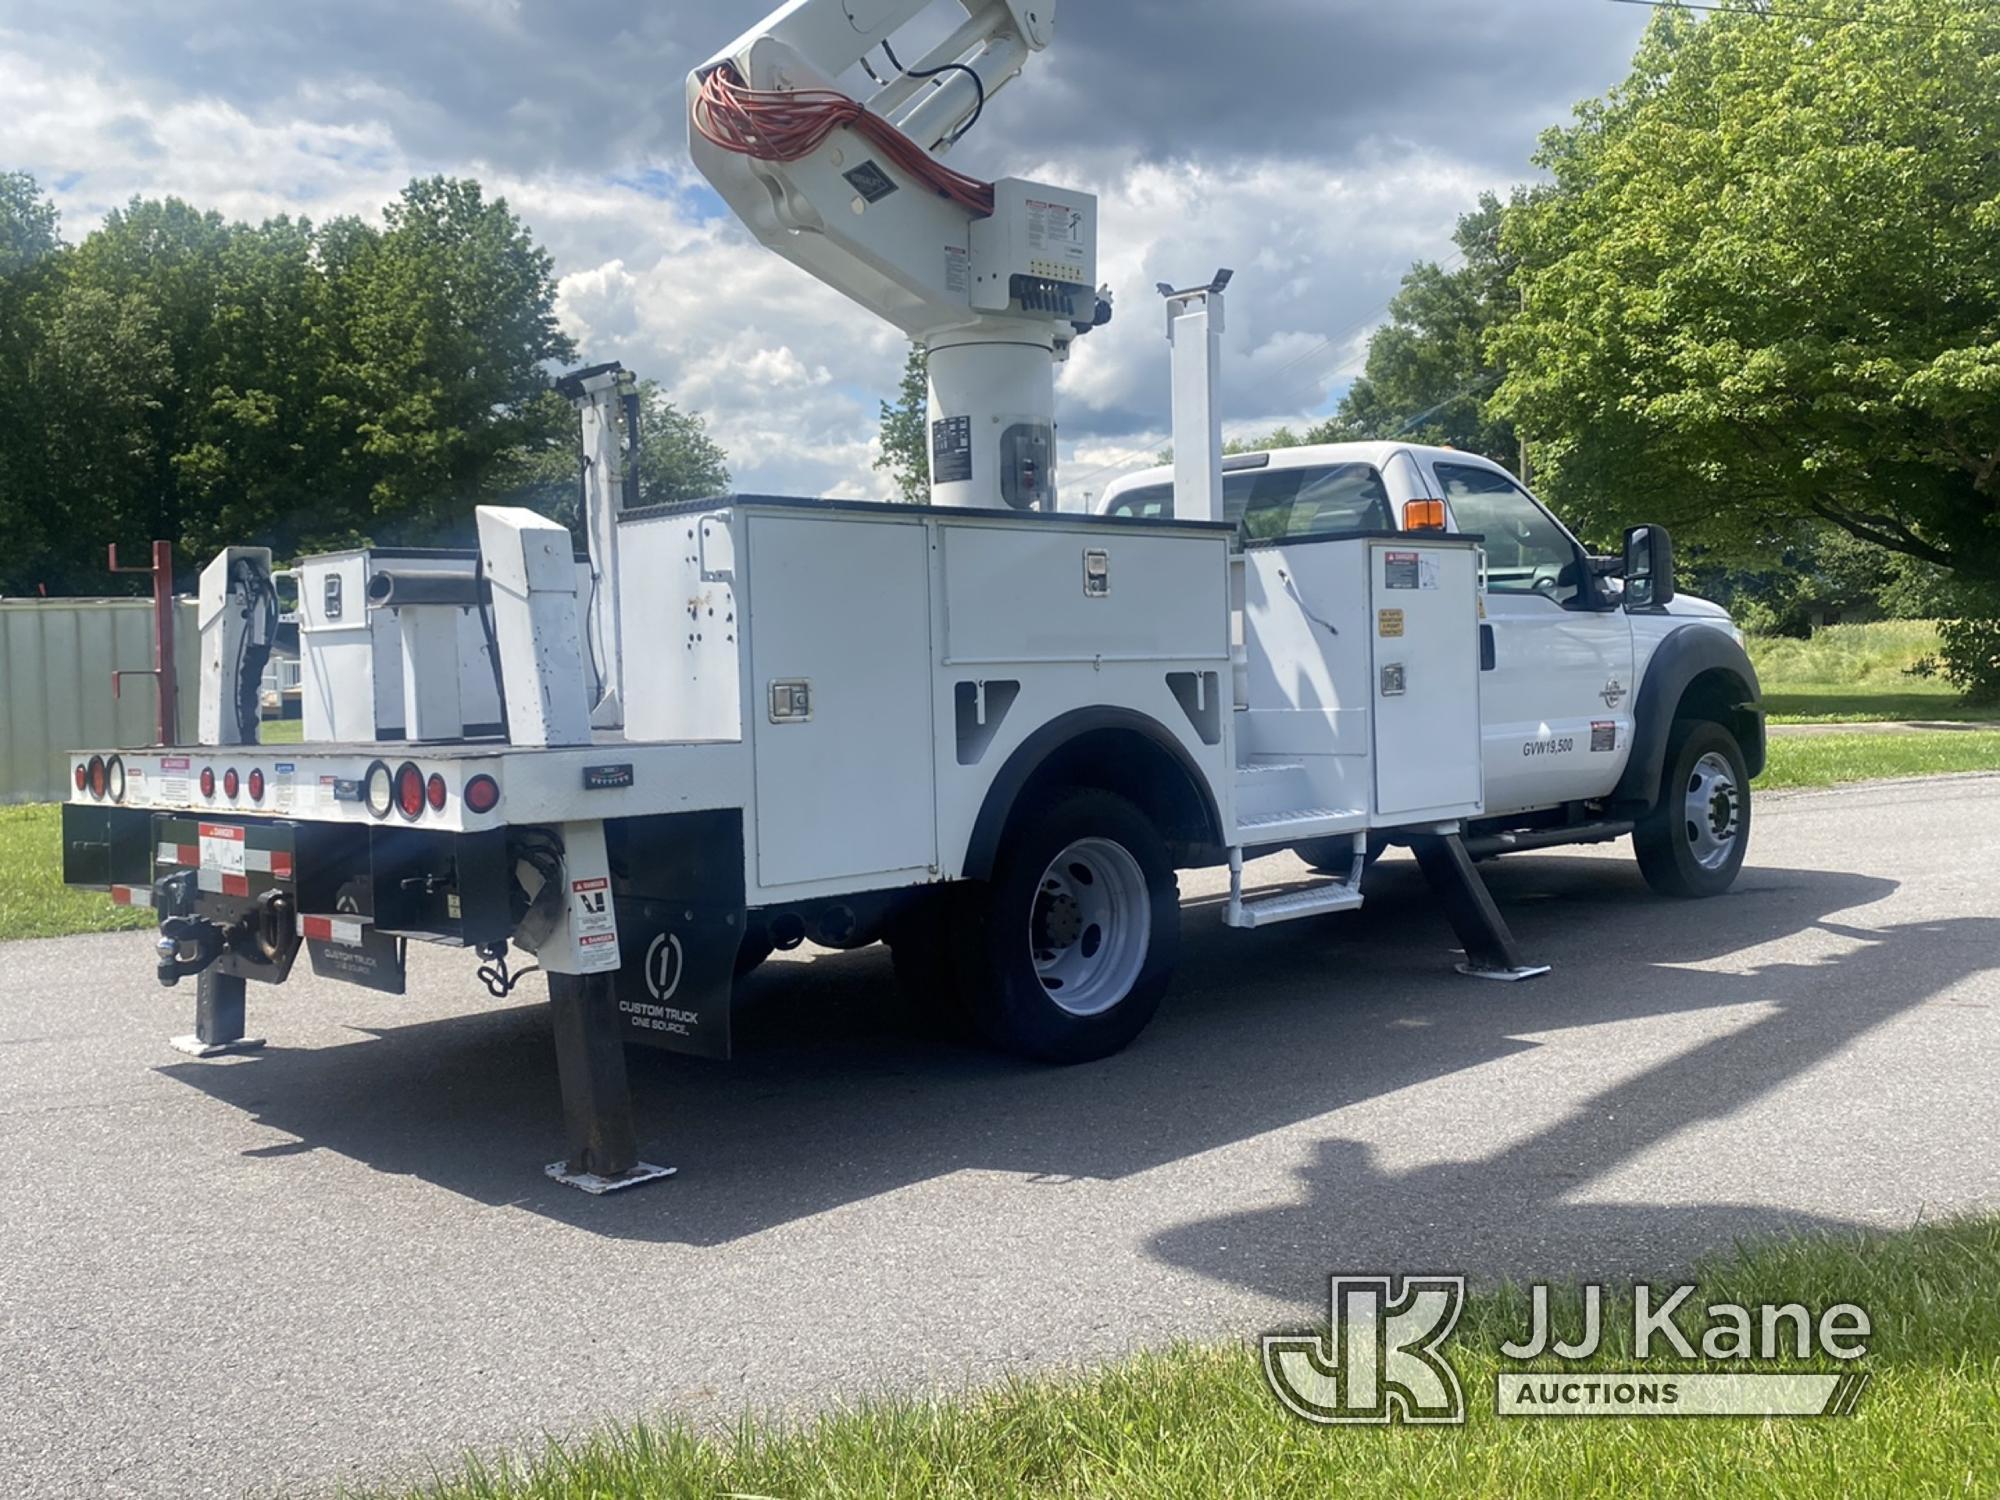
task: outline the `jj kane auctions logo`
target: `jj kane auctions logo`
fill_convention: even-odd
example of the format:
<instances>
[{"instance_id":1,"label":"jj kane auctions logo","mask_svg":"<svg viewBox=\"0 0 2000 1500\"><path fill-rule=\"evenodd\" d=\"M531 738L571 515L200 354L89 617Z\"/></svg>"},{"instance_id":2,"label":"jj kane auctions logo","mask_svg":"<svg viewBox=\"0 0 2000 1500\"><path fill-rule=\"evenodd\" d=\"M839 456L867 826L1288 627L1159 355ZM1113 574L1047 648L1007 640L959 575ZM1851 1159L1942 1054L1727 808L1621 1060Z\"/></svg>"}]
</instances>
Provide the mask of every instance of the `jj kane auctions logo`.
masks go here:
<instances>
[{"instance_id":1,"label":"jj kane auctions logo","mask_svg":"<svg viewBox=\"0 0 2000 1500\"><path fill-rule=\"evenodd\" d=\"M1847 1363L1864 1357L1871 1326L1866 1312L1851 1303L1828 1306L1816 1317L1803 1304L1709 1304L1698 1332L1687 1323L1696 1287L1684 1284L1665 1296L1639 1283L1631 1300L1633 1359L1703 1360L1723 1370L1503 1370L1496 1379L1495 1412L1501 1416L1803 1416L1852 1414L1869 1379L1865 1372L1827 1373L1755 1368L1784 1360L1820 1356ZM1444 1350L1464 1309L1466 1278L1446 1276L1334 1276L1329 1283L1329 1333L1280 1333L1262 1338L1263 1366L1269 1387L1289 1411L1316 1425L1461 1425L1468 1415L1463 1386ZM1589 1360L1603 1348L1605 1288L1585 1286L1575 1339L1564 1338L1556 1326L1547 1285L1530 1287L1529 1325L1522 1337L1500 1343L1502 1361Z\"/></svg>"}]
</instances>

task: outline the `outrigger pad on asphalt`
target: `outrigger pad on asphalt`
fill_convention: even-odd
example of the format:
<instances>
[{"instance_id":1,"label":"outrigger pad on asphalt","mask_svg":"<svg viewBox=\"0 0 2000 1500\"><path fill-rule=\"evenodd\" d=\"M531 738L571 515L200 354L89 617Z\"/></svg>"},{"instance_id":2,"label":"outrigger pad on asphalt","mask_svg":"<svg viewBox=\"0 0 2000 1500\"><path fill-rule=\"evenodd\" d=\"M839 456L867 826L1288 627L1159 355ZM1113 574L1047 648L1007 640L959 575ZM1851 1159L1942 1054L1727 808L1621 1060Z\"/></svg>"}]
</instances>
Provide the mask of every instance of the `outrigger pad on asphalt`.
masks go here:
<instances>
[{"instance_id":1,"label":"outrigger pad on asphalt","mask_svg":"<svg viewBox=\"0 0 2000 1500\"><path fill-rule=\"evenodd\" d=\"M248 1053L262 1049L267 1044L264 1038L243 1038L227 1041L207 1042L195 1034L172 1037L169 1044L176 1050L199 1059L210 1059L226 1055Z\"/></svg>"},{"instance_id":2,"label":"outrigger pad on asphalt","mask_svg":"<svg viewBox=\"0 0 2000 1500\"><path fill-rule=\"evenodd\" d=\"M586 1172L571 1172L566 1161L551 1162L545 1169L546 1175L559 1182L598 1197L675 1175L678 1168L640 1163L628 1172L615 1177L605 1177Z\"/></svg>"}]
</instances>

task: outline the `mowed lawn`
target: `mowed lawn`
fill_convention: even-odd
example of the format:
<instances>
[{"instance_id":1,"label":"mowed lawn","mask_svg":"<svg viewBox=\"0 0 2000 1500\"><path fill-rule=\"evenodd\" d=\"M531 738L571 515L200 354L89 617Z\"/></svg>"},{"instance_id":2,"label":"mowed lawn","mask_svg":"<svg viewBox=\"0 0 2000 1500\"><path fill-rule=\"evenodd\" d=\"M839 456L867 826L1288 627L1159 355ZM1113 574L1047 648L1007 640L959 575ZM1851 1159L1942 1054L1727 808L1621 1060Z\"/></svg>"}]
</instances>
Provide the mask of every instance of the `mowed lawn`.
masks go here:
<instances>
[{"instance_id":1,"label":"mowed lawn","mask_svg":"<svg viewBox=\"0 0 2000 1500\"><path fill-rule=\"evenodd\" d=\"M664 1496L875 1497L1048 1497L1423 1496L1984 1496L1994 1494L2000 1454L2000 1219L1922 1227L1911 1233L1773 1243L1700 1268L1691 1332L1708 1303L1860 1305L1873 1324L1866 1357L1852 1367L1822 1357L1756 1368L1865 1370L1872 1377L1853 1415L1839 1418L1502 1419L1493 1414L1500 1344L1528 1328L1526 1295L1507 1288L1474 1296L1447 1349L1468 1398L1468 1423L1454 1428L1316 1428L1285 1412L1265 1386L1254 1341L1153 1352L1090 1374L1016 1382L997 1390L926 1402L868 1403L796 1428L747 1418L728 1435L699 1434L667 1418L569 1439L522 1458L465 1464L395 1500L622 1500ZM1537 1361L1536 1370L1632 1371L1630 1301L1605 1307L1605 1348L1585 1362ZM1574 1288L1555 1326L1580 1327ZM1646 1371L1727 1367L1647 1360Z\"/></svg>"},{"instance_id":2,"label":"mowed lawn","mask_svg":"<svg viewBox=\"0 0 2000 1500\"><path fill-rule=\"evenodd\" d=\"M2000 722L2000 705L1968 705L1944 678L1915 676L1910 669L1939 649L1937 626L1928 621L1887 621L1874 623L1823 627L1809 639L1753 635L1748 648L1760 679L1766 709L1775 723L1812 723L1905 721Z\"/></svg>"}]
</instances>

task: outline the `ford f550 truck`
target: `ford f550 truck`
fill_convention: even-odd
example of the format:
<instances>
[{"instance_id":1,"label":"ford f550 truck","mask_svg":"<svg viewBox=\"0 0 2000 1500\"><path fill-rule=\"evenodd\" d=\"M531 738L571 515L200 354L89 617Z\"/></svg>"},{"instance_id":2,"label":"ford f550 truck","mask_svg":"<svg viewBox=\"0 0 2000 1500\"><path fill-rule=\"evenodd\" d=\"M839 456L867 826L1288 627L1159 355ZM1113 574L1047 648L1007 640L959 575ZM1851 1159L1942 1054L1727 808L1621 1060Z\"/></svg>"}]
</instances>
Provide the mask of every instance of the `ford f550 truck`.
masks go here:
<instances>
[{"instance_id":1,"label":"ford f550 truck","mask_svg":"<svg viewBox=\"0 0 2000 1500\"><path fill-rule=\"evenodd\" d=\"M1415 852L1473 977L1533 977L1473 864L1479 853L1634 832L1654 881L1685 895L1722 890L1740 863L1763 735L1754 674L1725 624L1674 599L1671 542L1659 528L1634 528L1617 563L1592 560L1491 465L1395 449L1305 468L1277 455L1222 464L1214 389L1228 275L1163 295L1172 359L1175 480L1119 490L1098 515L1062 511L1055 484L1054 367L1111 312L1096 282L1096 205L1088 193L1017 178L977 182L940 160L1053 32L1052 0L962 0L964 23L922 52L889 46L924 0L794 0L689 75L693 161L760 240L928 348L932 505L914 506L748 495L648 506L637 492L638 404L629 372L597 365L558 383L577 409L584 558L566 528L522 508L479 507L471 550L360 549L296 563L305 744L259 744L255 690L279 595L268 549L230 547L201 573L200 744L80 749L64 818L64 879L157 912L159 980L197 983L195 1054L246 1047L246 984L284 984L302 957L320 976L401 993L408 943L440 944L503 998L530 957L546 978L567 1136L559 1180L603 1192L664 1175L639 1159L623 1069L626 1042L727 1057L736 972L777 947L889 943L904 982L927 1004L962 1010L994 1044L1055 1063L1101 1059L1139 1035L1172 982L1182 919L1176 871L1227 865L1231 929L1360 910L1369 852L1393 841ZM1259 895L1245 866L1285 849L1304 849L1327 877ZM840 85L864 73L878 84L864 104Z\"/></svg>"}]
</instances>

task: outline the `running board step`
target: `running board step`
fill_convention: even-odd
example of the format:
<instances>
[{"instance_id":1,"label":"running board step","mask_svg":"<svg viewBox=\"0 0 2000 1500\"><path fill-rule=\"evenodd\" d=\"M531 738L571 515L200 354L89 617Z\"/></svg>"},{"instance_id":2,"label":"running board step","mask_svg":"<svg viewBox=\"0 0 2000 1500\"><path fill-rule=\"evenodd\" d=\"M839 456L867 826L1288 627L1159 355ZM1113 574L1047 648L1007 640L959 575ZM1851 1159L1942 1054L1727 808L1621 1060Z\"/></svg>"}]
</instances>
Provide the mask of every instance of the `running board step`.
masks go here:
<instances>
[{"instance_id":1,"label":"running board step","mask_svg":"<svg viewBox=\"0 0 2000 1500\"><path fill-rule=\"evenodd\" d=\"M1361 892L1341 883L1335 882L1265 898L1232 903L1224 912L1225 926L1247 930L1329 913L1356 909L1364 903Z\"/></svg>"},{"instance_id":2,"label":"running board step","mask_svg":"<svg viewBox=\"0 0 2000 1500\"><path fill-rule=\"evenodd\" d=\"M1323 809L1300 809L1281 812L1239 817L1236 843L1243 847L1267 847L1361 831L1367 827L1367 813L1357 810Z\"/></svg>"}]
</instances>

